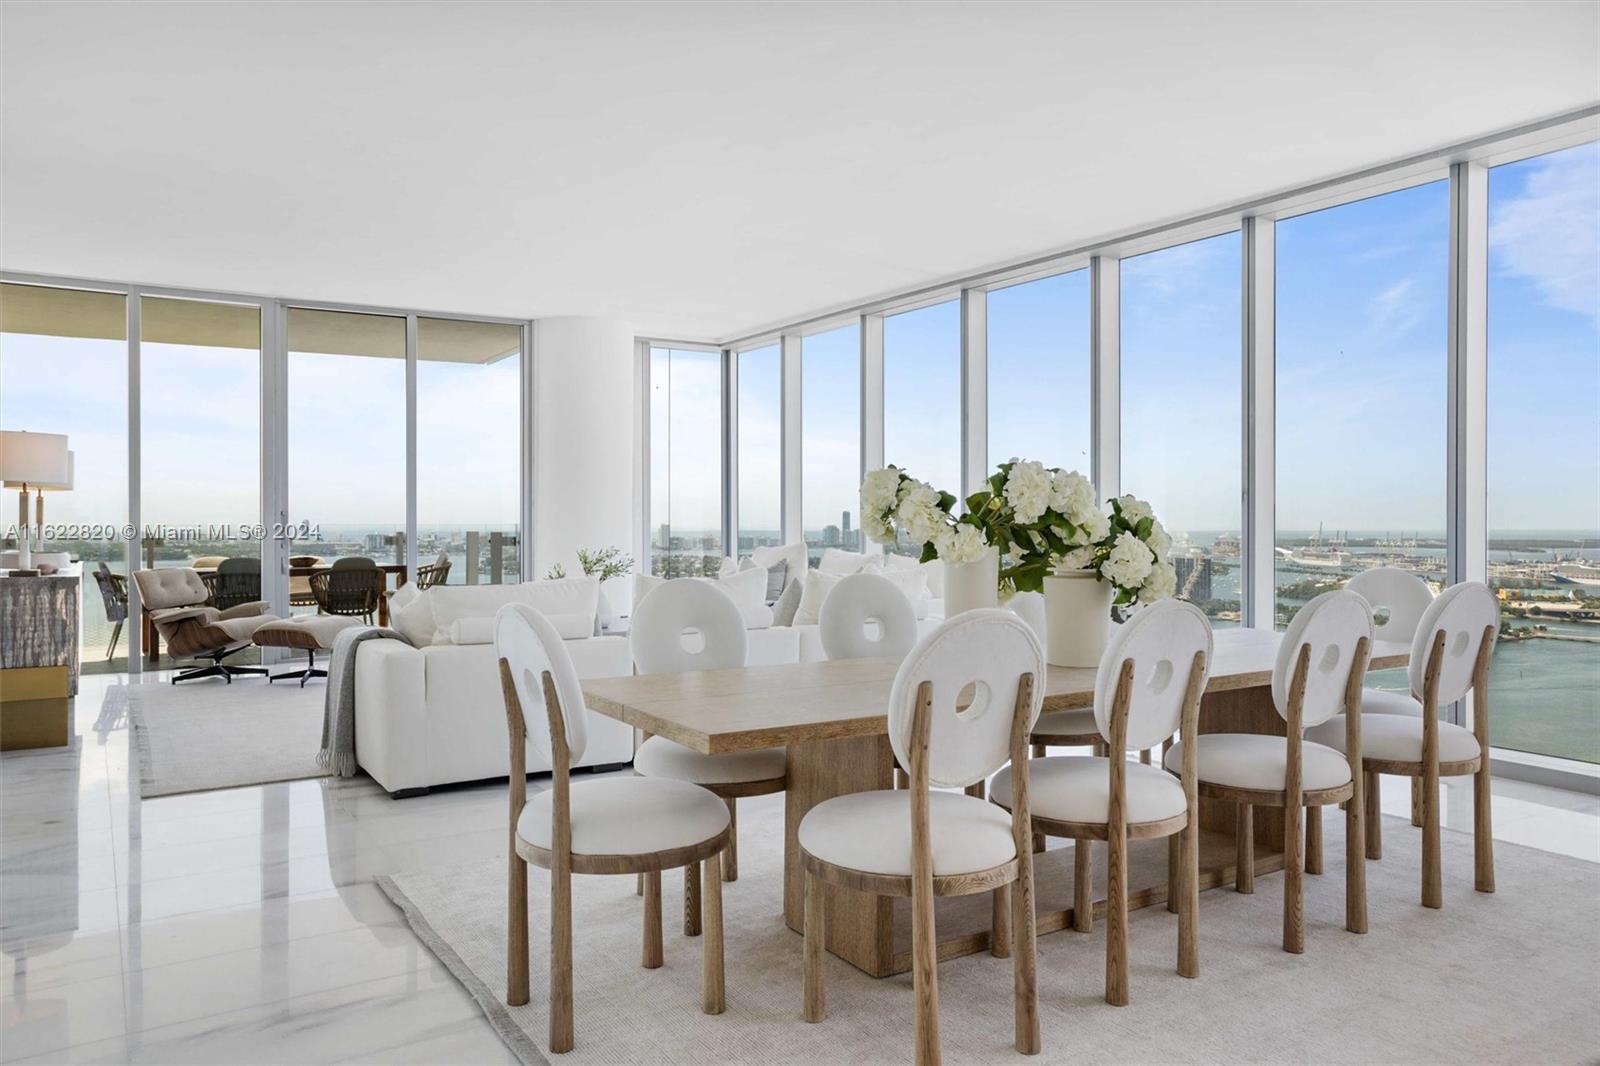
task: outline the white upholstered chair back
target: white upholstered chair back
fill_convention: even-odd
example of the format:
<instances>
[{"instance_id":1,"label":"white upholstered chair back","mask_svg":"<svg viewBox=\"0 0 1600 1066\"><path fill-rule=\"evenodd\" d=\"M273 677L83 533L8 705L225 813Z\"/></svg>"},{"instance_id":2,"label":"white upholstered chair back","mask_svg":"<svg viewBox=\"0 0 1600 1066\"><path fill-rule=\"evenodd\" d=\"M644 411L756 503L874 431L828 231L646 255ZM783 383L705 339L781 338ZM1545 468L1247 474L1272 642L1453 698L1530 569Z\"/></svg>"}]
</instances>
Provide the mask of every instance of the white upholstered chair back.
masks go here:
<instances>
[{"instance_id":1,"label":"white upholstered chair back","mask_svg":"<svg viewBox=\"0 0 1600 1066\"><path fill-rule=\"evenodd\" d=\"M746 665L747 639L743 615L732 598L709 582L690 580L669 580L647 593L636 605L631 620L630 642L637 672L642 675L736 668Z\"/></svg>"},{"instance_id":2,"label":"white upholstered chair back","mask_svg":"<svg viewBox=\"0 0 1600 1066\"><path fill-rule=\"evenodd\" d=\"M1112 716L1115 697L1124 662L1132 659L1134 667L1124 743L1127 749L1152 748L1179 730L1194 657L1202 651L1205 656L1205 672L1200 679L1201 692L1209 675L1213 646L1212 629L1203 612L1189 603L1168 599L1141 609L1131 620L1117 628L1098 666L1094 697L1094 716L1102 738L1112 740Z\"/></svg>"},{"instance_id":3,"label":"white upholstered chair back","mask_svg":"<svg viewBox=\"0 0 1600 1066\"><path fill-rule=\"evenodd\" d=\"M906 595L888 579L874 573L857 573L843 578L824 600L820 613L820 638L828 659L901 658L911 651L919 637L915 610Z\"/></svg>"},{"instance_id":4,"label":"white upholstered chair back","mask_svg":"<svg viewBox=\"0 0 1600 1066\"><path fill-rule=\"evenodd\" d=\"M1310 645L1309 666L1301 709L1302 729L1321 723L1345 710L1346 690L1360 640L1366 638L1370 647L1374 631L1371 608L1363 597L1347 589L1320 594L1303 606L1290 623L1279 648L1272 679L1272 696L1278 713L1288 721L1290 691L1301 647Z\"/></svg>"},{"instance_id":5,"label":"white upholstered chair back","mask_svg":"<svg viewBox=\"0 0 1600 1066\"><path fill-rule=\"evenodd\" d=\"M584 698L576 673L563 640L553 625L539 612L527 604L511 603L500 607L495 620L495 641L497 656L508 663L523 716L524 730L537 749L554 765L550 716L545 697L543 674L549 671L554 682L570 762L575 763L582 757L587 741Z\"/></svg>"},{"instance_id":6,"label":"white upholstered chair back","mask_svg":"<svg viewBox=\"0 0 1600 1066\"><path fill-rule=\"evenodd\" d=\"M142 605L146 610L155 610L199 605L205 602L209 594L203 581L195 569L187 567L138 570L133 574Z\"/></svg>"},{"instance_id":7,"label":"white upholstered chair back","mask_svg":"<svg viewBox=\"0 0 1600 1066\"><path fill-rule=\"evenodd\" d=\"M1445 705L1463 698L1472 686L1477 659L1487 629L1491 642L1496 638L1499 619L1498 605L1492 592L1481 582L1464 582L1445 589L1433 602L1423 616L1415 634L1409 665L1409 679L1413 694L1420 699L1424 694L1425 678L1437 633L1444 632L1445 638L1436 705Z\"/></svg>"},{"instance_id":8,"label":"white upholstered chair back","mask_svg":"<svg viewBox=\"0 0 1600 1066\"><path fill-rule=\"evenodd\" d=\"M1046 668L1042 646L1028 625L1008 610L991 608L966 611L946 621L921 640L901 663L891 689L887 720L891 745L902 766L912 767L912 733L919 690L924 681L932 684L927 756L929 784L936 787L964 788L988 777L1010 758L1010 739L1019 685L1024 674L1034 676L1032 704L1027 713L1027 728L1030 732L1042 706ZM963 692L970 685L970 705L960 707Z\"/></svg>"},{"instance_id":9,"label":"white upholstered chair back","mask_svg":"<svg viewBox=\"0 0 1600 1066\"><path fill-rule=\"evenodd\" d=\"M1377 567L1350 578L1345 587L1366 599L1373 613L1375 639L1396 642L1408 642L1412 640L1424 614L1435 598L1426 583L1413 573L1394 567Z\"/></svg>"}]
</instances>

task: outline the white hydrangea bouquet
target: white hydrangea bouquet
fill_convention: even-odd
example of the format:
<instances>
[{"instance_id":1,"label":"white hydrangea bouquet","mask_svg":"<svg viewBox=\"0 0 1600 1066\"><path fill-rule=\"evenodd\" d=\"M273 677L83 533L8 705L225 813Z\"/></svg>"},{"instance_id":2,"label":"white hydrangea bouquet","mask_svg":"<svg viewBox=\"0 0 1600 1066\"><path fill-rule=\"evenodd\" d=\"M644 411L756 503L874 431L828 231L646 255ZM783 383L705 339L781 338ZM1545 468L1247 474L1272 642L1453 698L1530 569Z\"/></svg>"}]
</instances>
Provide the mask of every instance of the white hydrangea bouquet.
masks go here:
<instances>
[{"instance_id":1,"label":"white hydrangea bouquet","mask_svg":"<svg viewBox=\"0 0 1600 1066\"><path fill-rule=\"evenodd\" d=\"M977 561L992 546L988 529L970 512L958 517L952 513L958 498L911 477L899 468L889 466L868 473L863 480L860 493L863 528L870 539L879 544L894 544L901 533L921 548L921 562L937 559L956 565Z\"/></svg>"}]
</instances>

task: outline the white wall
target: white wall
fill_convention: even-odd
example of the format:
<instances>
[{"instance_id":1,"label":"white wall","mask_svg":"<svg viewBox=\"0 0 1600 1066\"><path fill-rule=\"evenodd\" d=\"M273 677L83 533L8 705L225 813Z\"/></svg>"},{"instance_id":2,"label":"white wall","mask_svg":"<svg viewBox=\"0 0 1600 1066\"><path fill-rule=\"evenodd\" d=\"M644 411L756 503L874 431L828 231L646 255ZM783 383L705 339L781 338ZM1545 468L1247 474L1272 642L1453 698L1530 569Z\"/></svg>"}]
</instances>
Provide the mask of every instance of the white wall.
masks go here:
<instances>
[{"instance_id":1,"label":"white wall","mask_svg":"<svg viewBox=\"0 0 1600 1066\"><path fill-rule=\"evenodd\" d=\"M635 352L633 329L628 323L598 318L560 317L535 320L533 333L535 426L534 527L534 577L542 578L550 566L560 561L570 574L577 572L575 552L578 547L619 546L630 553L635 547L634 463L637 422L634 416Z\"/></svg>"}]
</instances>

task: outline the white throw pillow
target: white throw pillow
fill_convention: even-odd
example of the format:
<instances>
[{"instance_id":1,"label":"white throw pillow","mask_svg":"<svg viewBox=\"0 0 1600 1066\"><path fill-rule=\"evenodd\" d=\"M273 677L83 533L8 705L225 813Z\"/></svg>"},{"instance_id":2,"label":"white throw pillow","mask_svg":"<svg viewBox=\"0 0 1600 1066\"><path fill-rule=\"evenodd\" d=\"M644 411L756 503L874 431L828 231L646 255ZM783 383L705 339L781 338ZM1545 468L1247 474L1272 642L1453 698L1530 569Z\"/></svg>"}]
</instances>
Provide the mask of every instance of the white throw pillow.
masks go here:
<instances>
[{"instance_id":1,"label":"white throw pillow","mask_svg":"<svg viewBox=\"0 0 1600 1066\"><path fill-rule=\"evenodd\" d=\"M910 569L894 568L887 568L879 574L901 591L912 605L917 619L926 619L930 599L926 594L926 576L921 567L914 567Z\"/></svg>"},{"instance_id":2,"label":"white throw pillow","mask_svg":"<svg viewBox=\"0 0 1600 1066\"><path fill-rule=\"evenodd\" d=\"M756 564L770 568L780 561L787 564L789 578L797 578L804 573L808 565L807 545L801 541L779 546L766 546L753 549L750 557Z\"/></svg>"},{"instance_id":3,"label":"white throw pillow","mask_svg":"<svg viewBox=\"0 0 1600 1066\"><path fill-rule=\"evenodd\" d=\"M740 561L732 557L724 557L721 561L718 574L719 579L734 573L744 568Z\"/></svg>"},{"instance_id":4,"label":"white throw pillow","mask_svg":"<svg viewBox=\"0 0 1600 1066\"><path fill-rule=\"evenodd\" d=\"M666 579L645 573L634 574L633 595L633 602L635 609L648 593L665 582Z\"/></svg>"},{"instance_id":5,"label":"white throw pillow","mask_svg":"<svg viewBox=\"0 0 1600 1066\"><path fill-rule=\"evenodd\" d=\"M389 596L389 612L391 617L414 601L422 593L413 581L402 585Z\"/></svg>"},{"instance_id":6,"label":"white throw pillow","mask_svg":"<svg viewBox=\"0 0 1600 1066\"><path fill-rule=\"evenodd\" d=\"M882 555L886 576L891 576L895 573L920 572L924 579L924 595L921 601L916 604L919 619L926 617L929 606L929 599L943 597L943 561L937 559L927 563L920 563L915 557L889 553ZM937 580L938 591L934 591Z\"/></svg>"},{"instance_id":7,"label":"white throw pillow","mask_svg":"<svg viewBox=\"0 0 1600 1066\"><path fill-rule=\"evenodd\" d=\"M779 627L791 627L803 593L804 581L803 577L796 577L788 581L783 591L773 605L774 614L773 625Z\"/></svg>"},{"instance_id":8,"label":"white throw pillow","mask_svg":"<svg viewBox=\"0 0 1600 1066\"><path fill-rule=\"evenodd\" d=\"M450 643L456 645L478 645L494 643L496 616L472 616L459 618L452 623L450 634Z\"/></svg>"},{"instance_id":9,"label":"white throw pillow","mask_svg":"<svg viewBox=\"0 0 1600 1066\"><path fill-rule=\"evenodd\" d=\"M403 607L396 612L391 601L391 626L416 647L429 647L434 641L436 626L431 604L432 589L428 589L410 597Z\"/></svg>"},{"instance_id":10,"label":"white throw pillow","mask_svg":"<svg viewBox=\"0 0 1600 1066\"><path fill-rule=\"evenodd\" d=\"M868 558L865 553L850 552L835 548L827 548L823 553L816 568L819 572L843 576L859 572L866 565Z\"/></svg>"},{"instance_id":11,"label":"white throw pillow","mask_svg":"<svg viewBox=\"0 0 1600 1066\"><path fill-rule=\"evenodd\" d=\"M820 623L820 611L826 598L837 585L848 574L831 574L819 570L808 571L805 577L801 598L792 622L794 626L815 625Z\"/></svg>"}]
</instances>

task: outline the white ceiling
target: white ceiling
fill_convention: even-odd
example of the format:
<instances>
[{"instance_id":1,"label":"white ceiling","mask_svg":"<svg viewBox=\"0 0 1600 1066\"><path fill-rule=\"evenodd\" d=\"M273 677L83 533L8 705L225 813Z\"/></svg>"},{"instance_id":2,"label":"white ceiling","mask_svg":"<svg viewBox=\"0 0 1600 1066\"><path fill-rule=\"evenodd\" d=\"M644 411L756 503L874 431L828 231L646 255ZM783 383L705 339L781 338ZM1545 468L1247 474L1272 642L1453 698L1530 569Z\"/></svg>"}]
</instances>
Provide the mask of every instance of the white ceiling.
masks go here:
<instances>
[{"instance_id":1,"label":"white ceiling","mask_svg":"<svg viewBox=\"0 0 1600 1066\"><path fill-rule=\"evenodd\" d=\"M597 315L622 318L651 336L719 339L1338 174L1585 106L1600 99L1600 4L1522 3L1325 4L735 4L5 3L0 66L0 266L9 269L318 299L514 316Z\"/></svg>"}]
</instances>

